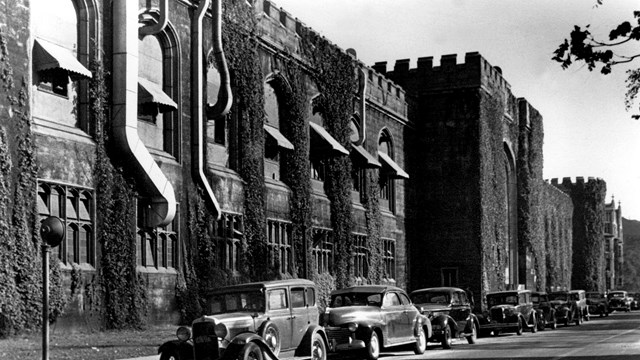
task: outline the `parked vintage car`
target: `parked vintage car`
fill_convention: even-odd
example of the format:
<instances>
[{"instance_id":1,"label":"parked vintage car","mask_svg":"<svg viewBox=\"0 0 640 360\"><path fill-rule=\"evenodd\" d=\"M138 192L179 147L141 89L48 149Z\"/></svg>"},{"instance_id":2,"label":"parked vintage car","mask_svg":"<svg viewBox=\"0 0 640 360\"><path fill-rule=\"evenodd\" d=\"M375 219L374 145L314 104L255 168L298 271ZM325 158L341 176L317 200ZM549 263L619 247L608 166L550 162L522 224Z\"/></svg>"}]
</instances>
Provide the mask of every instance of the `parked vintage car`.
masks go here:
<instances>
[{"instance_id":1,"label":"parked vintage car","mask_svg":"<svg viewBox=\"0 0 640 360\"><path fill-rule=\"evenodd\" d=\"M631 299L628 295L627 291L621 290L616 290L608 292L609 306L610 310L618 310L628 312L631 310Z\"/></svg>"},{"instance_id":2,"label":"parked vintage car","mask_svg":"<svg viewBox=\"0 0 640 360\"><path fill-rule=\"evenodd\" d=\"M548 294L545 292L532 292L531 296L534 309L537 311L538 325L538 330L545 330L547 326L553 329L557 329L557 321L555 313L556 311L554 307L550 303Z\"/></svg>"},{"instance_id":3,"label":"parked vintage car","mask_svg":"<svg viewBox=\"0 0 640 360\"><path fill-rule=\"evenodd\" d=\"M486 294L487 305L489 309L478 316L480 327L479 329L482 334L487 334L493 331L493 335L497 335L501 332L514 332L518 335L522 335L524 329L528 328L534 333L538 330L537 325L537 314L533 307L530 290L512 290L510 291L495 292Z\"/></svg>"},{"instance_id":4,"label":"parked vintage car","mask_svg":"<svg viewBox=\"0 0 640 360\"><path fill-rule=\"evenodd\" d=\"M439 287L437 288L429 288L413 291L410 295L411 300L422 313L429 318L433 331L433 335L428 341L440 342L445 349L451 348L452 338L460 338L465 337L470 345L476 342L479 325L478 319L472 312L473 304L472 299L464 290L453 287Z\"/></svg>"},{"instance_id":5,"label":"parked vintage car","mask_svg":"<svg viewBox=\"0 0 640 360\"><path fill-rule=\"evenodd\" d=\"M590 314L597 314L601 317L605 316L609 316L609 303L607 298L604 293L594 292L587 292L586 294L589 311Z\"/></svg>"},{"instance_id":6,"label":"parked vintage car","mask_svg":"<svg viewBox=\"0 0 640 360\"><path fill-rule=\"evenodd\" d=\"M331 352L355 351L361 352L361 356L367 359L374 360L378 358L381 350L392 346L413 344L415 354L421 354L426 350L427 341L432 335L432 329L429 319L420 313L403 290L394 286L372 285L366 286L356 286L338 290L332 292L330 305L322 316L322 323L325 327Z\"/></svg>"},{"instance_id":7,"label":"parked vintage car","mask_svg":"<svg viewBox=\"0 0 640 360\"><path fill-rule=\"evenodd\" d=\"M569 291L557 291L549 293L549 298L550 302L556 311L556 318L559 323L568 326L569 323L574 323L578 325L582 324L583 319L578 308L578 304L573 300Z\"/></svg>"},{"instance_id":8,"label":"parked vintage car","mask_svg":"<svg viewBox=\"0 0 640 360\"><path fill-rule=\"evenodd\" d=\"M220 288L211 292L207 302L206 315L193 321L191 329L187 327L179 327L177 331L177 340L166 342L159 347L160 360L178 359L183 360L247 359L262 360L265 354L275 358L279 355L302 356L317 360L326 360L328 346L324 329L319 324L319 313L316 304L316 292L314 283L308 280L294 279L249 283Z\"/></svg>"}]
</instances>

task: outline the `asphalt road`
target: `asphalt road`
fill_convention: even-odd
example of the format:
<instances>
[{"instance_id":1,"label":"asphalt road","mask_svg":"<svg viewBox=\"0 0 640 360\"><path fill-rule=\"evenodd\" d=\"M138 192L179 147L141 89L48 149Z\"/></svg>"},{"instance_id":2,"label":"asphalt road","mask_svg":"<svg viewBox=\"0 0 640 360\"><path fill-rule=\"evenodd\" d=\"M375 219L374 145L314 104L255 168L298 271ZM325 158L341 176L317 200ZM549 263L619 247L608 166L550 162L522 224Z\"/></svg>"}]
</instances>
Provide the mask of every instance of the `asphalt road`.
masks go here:
<instances>
[{"instance_id":1,"label":"asphalt road","mask_svg":"<svg viewBox=\"0 0 640 360\"><path fill-rule=\"evenodd\" d=\"M388 360L423 359L478 359L487 360L500 359L541 360L545 359L588 360L604 359L631 360L640 360L640 311L635 311L628 313L613 312L609 317L600 318L595 317L579 326L571 325L567 327L559 326L557 330L551 330L539 331L534 334L529 331L520 336L513 334L502 334L496 337L487 337L479 338L476 344L470 345L464 340L456 340L451 350L444 350L436 344L430 343L426 352L422 355L415 355L409 351L382 353L380 358Z\"/></svg>"}]
</instances>

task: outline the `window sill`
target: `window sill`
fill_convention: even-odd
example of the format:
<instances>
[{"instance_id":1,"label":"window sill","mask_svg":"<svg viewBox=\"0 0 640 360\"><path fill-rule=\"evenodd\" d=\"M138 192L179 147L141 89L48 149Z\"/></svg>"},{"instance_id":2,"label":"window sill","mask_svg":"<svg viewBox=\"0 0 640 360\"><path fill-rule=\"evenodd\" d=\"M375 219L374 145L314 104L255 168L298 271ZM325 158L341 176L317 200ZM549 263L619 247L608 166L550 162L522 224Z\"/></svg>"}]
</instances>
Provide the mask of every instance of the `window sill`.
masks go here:
<instances>
[{"instance_id":1,"label":"window sill","mask_svg":"<svg viewBox=\"0 0 640 360\"><path fill-rule=\"evenodd\" d=\"M136 265L136 271L140 273L157 274L177 274L177 272L175 268L169 268L159 267L161 268L142 266L138 265L137 267Z\"/></svg>"},{"instance_id":2,"label":"window sill","mask_svg":"<svg viewBox=\"0 0 640 360\"><path fill-rule=\"evenodd\" d=\"M79 128L69 126L61 123L35 117L33 119L32 130L37 134L55 137L93 145L95 145L93 138Z\"/></svg>"}]
</instances>

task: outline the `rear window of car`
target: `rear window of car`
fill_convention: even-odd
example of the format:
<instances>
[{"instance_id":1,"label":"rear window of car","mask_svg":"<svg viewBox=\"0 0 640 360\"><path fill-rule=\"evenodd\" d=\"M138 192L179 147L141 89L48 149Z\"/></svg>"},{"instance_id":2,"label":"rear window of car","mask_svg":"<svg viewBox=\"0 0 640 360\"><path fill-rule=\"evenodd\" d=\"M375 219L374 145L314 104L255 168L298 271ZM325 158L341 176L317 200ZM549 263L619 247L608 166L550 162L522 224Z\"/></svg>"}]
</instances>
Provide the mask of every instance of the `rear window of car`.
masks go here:
<instances>
[{"instance_id":1,"label":"rear window of car","mask_svg":"<svg viewBox=\"0 0 640 360\"><path fill-rule=\"evenodd\" d=\"M267 295L269 308L271 310L285 309L289 306L287 305L286 290L284 289L275 289L269 291Z\"/></svg>"},{"instance_id":2,"label":"rear window of car","mask_svg":"<svg viewBox=\"0 0 640 360\"><path fill-rule=\"evenodd\" d=\"M331 303L330 307L335 308L339 307L352 306L375 306L379 307L381 304L381 293L346 293L344 294L339 294L332 296Z\"/></svg>"}]
</instances>

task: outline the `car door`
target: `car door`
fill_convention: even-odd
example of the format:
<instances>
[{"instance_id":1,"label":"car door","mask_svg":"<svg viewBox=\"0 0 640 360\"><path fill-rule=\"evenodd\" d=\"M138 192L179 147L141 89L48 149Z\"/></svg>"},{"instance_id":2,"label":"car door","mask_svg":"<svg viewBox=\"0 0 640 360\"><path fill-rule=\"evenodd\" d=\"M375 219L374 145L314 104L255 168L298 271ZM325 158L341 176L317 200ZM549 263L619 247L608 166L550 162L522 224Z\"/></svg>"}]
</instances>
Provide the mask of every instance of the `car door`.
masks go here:
<instances>
[{"instance_id":1,"label":"car door","mask_svg":"<svg viewBox=\"0 0 640 360\"><path fill-rule=\"evenodd\" d=\"M281 350L287 350L291 348L292 328L291 323L292 317L287 294L287 288L276 288L267 290L267 315L272 323L277 327L281 343Z\"/></svg>"},{"instance_id":2,"label":"car door","mask_svg":"<svg viewBox=\"0 0 640 360\"><path fill-rule=\"evenodd\" d=\"M306 302L306 289L303 287L292 287L290 291L291 307L291 333L292 331L291 344L295 349L300 343L306 331L309 324L309 319L308 306Z\"/></svg>"},{"instance_id":3,"label":"car door","mask_svg":"<svg viewBox=\"0 0 640 360\"><path fill-rule=\"evenodd\" d=\"M455 292L453 296L452 310L451 313L452 318L456 321L458 331L464 331L466 327L467 320L470 315L471 311L470 304L465 292Z\"/></svg>"},{"instance_id":4,"label":"car door","mask_svg":"<svg viewBox=\"0 0 640 360\"><path fill-rule=\"evenodd\" d=\"M414 307L409 298L406 294L402 292L398 292L399 297L402 305L404 309L403 312L404 315L402 324L403 328L403 337L405 337L405 341L409 341L414 339L414 331L415 322L418 316L419 316L419 312L415 306Z\"/></svg>"},{"instance_id":5,"label":"car door","mask_svg":"<svg viewBox=\"0 0 640 360\"><path fill-rule=\"evenodd\" d=\"M385 325L384 331L385 344L394 344L403 341L403 323L405 318L404 309L397 294L394 292L386 292L384 295L381 309Z\"/></svg>"}]
</instances>

